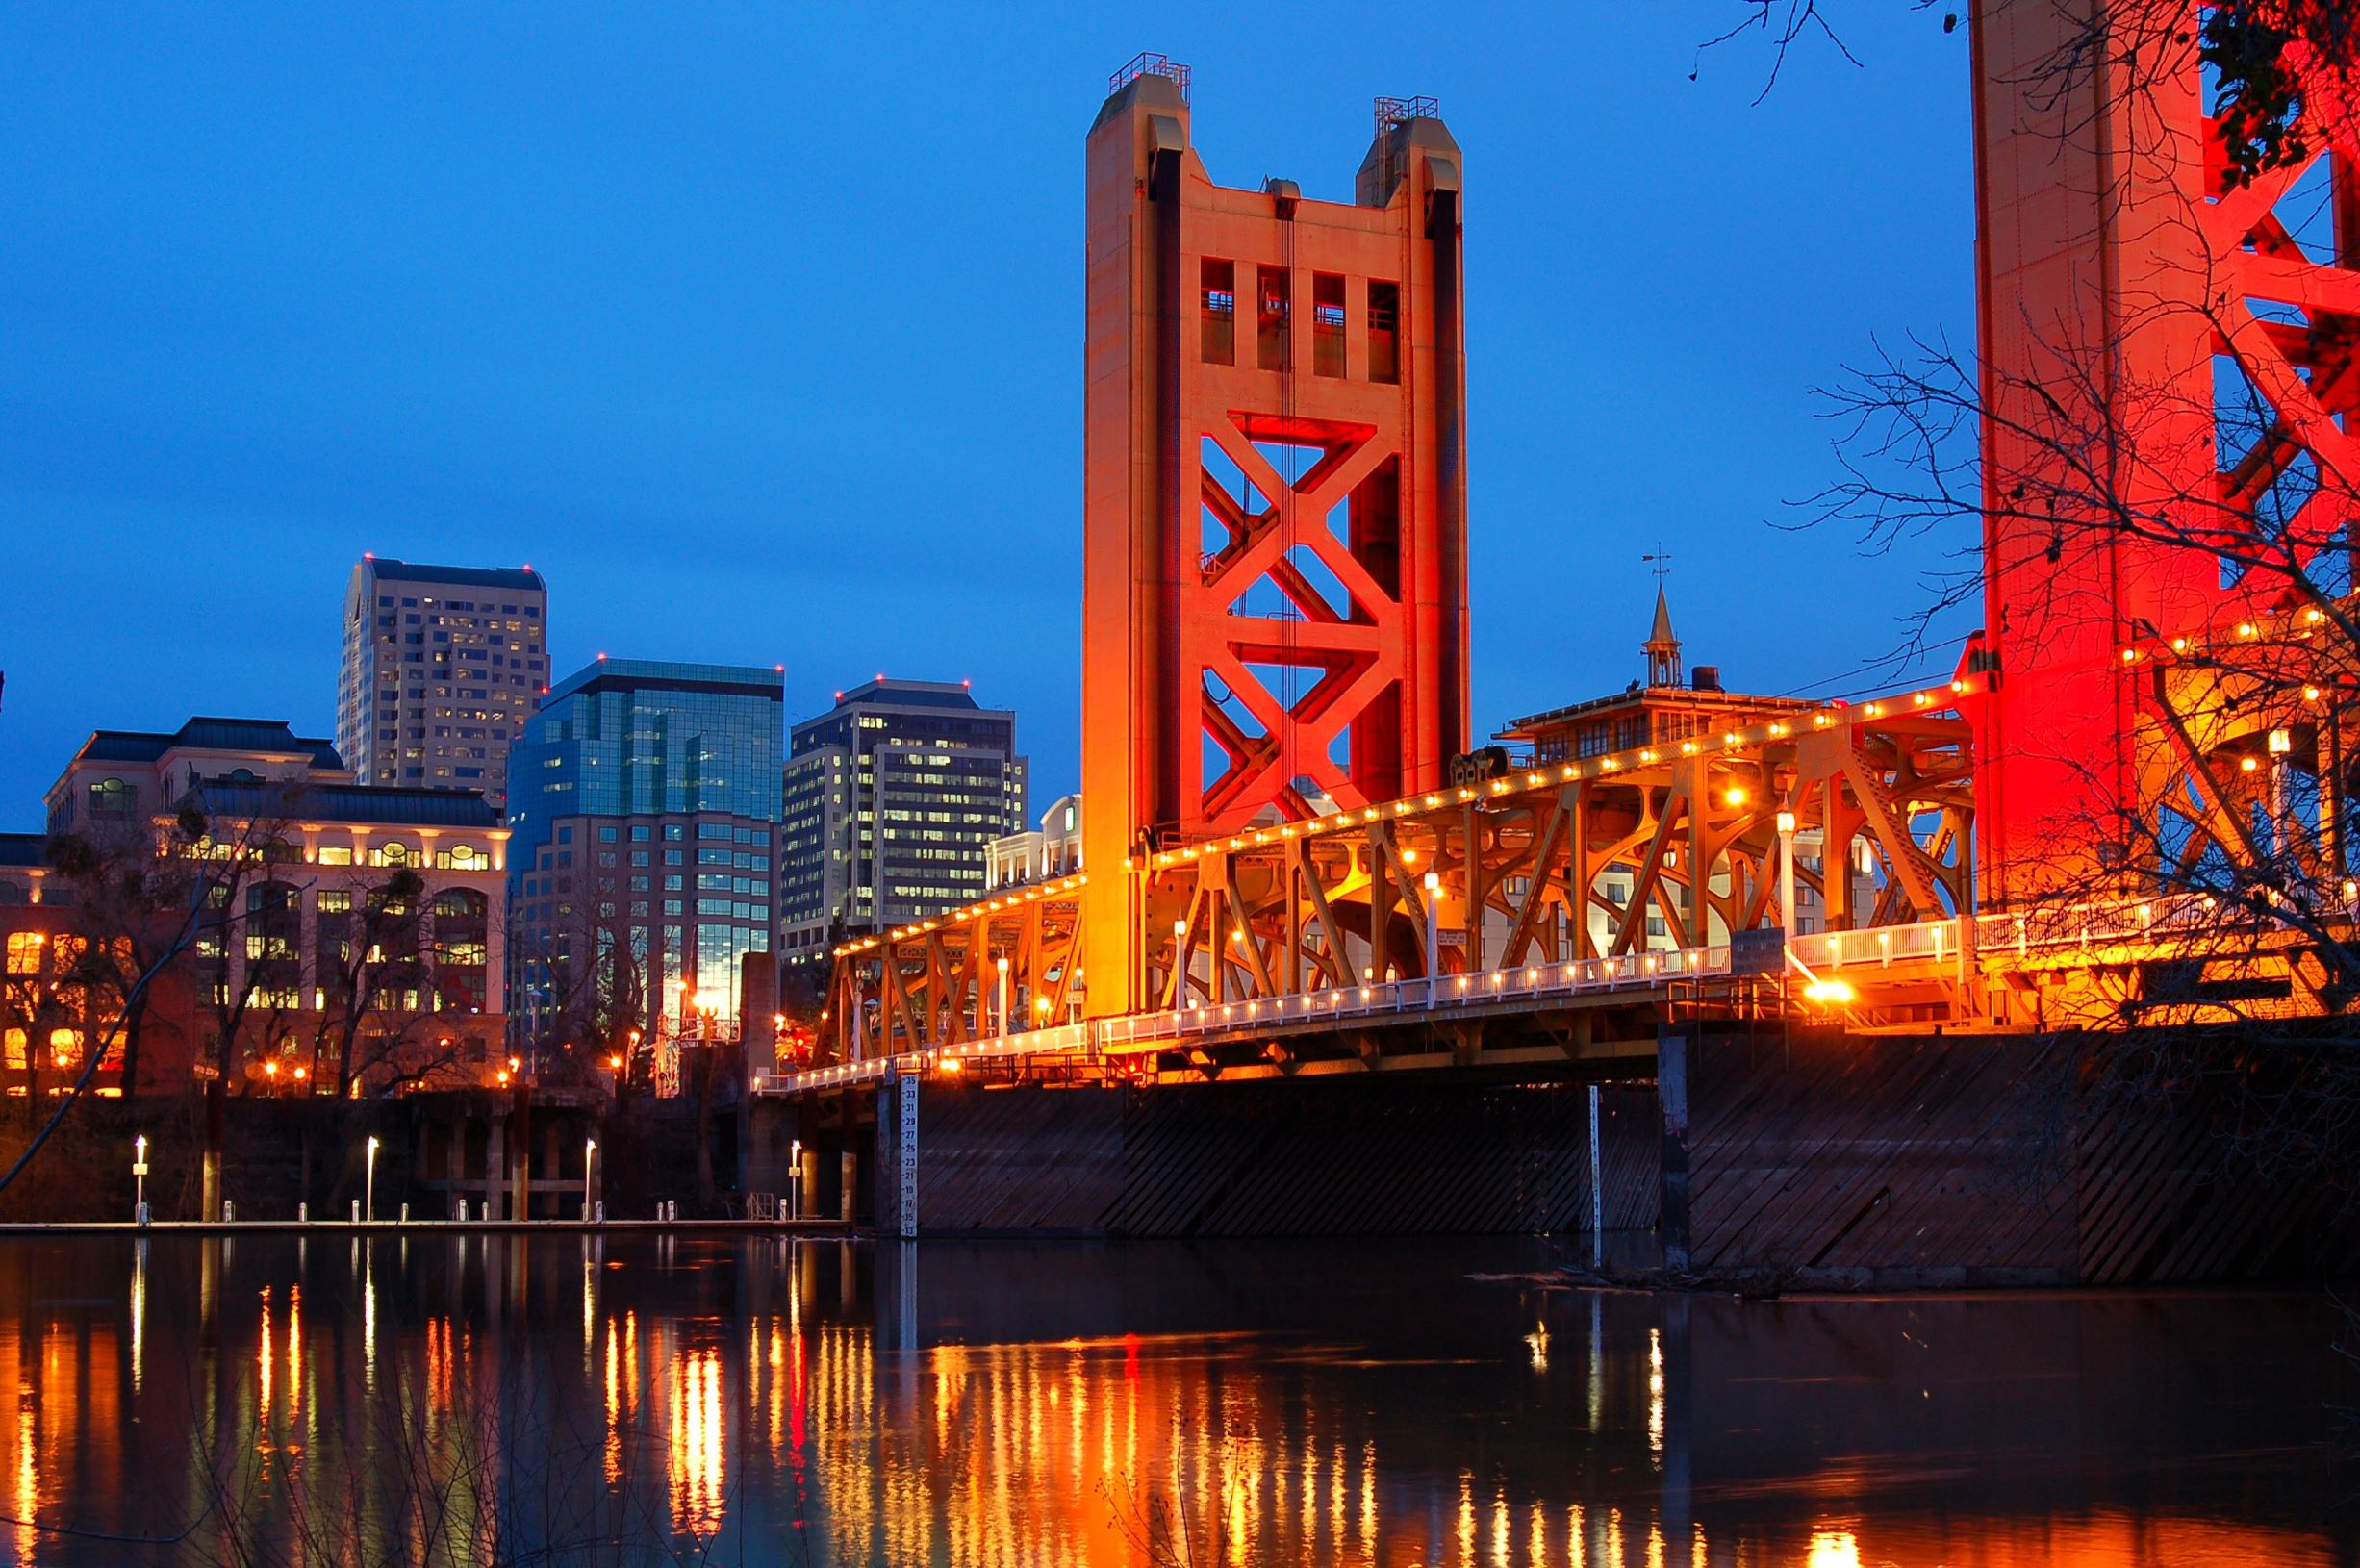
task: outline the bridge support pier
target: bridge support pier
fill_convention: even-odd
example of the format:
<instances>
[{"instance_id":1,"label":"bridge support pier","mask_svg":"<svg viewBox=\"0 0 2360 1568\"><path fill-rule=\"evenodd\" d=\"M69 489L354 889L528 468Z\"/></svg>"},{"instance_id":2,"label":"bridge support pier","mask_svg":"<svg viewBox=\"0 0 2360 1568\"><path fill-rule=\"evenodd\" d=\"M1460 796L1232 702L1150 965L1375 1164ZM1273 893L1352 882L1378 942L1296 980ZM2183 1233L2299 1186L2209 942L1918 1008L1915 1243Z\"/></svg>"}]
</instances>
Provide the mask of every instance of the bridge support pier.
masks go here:
<instances>
[{"instance_id":1,"label":"bridge support pier","mask_svg":"<svg viewBox=\"0 0 2360 1568\"><path fill-rule=\"evenodd\" d=\"M1660 1081L1662 1233L1665 1265L1713 1279L1757 1277L1766 1284L1874 1289L2175 1283L2345 1277L2360 1262L2360 1223L2314 1180L2259 1169L2218 1132L2227 1118L2213 1087L2193 1087L2160 1103L2142 1075L2156 1045L2132 1032L2048 1036L1846 1034L1840 1030L1695 1024L1663 1031Z\"/></svg>"},{"instance_id":2,"label":"bridge support pier","mask_svg":"<svg viewBox=\"0 0 2360 1568\"><path fill-rule=\"evenodd\" d=\"M1688 1086L1689 1035L1667 1028L1659 1041L1657 1096L1661 1124L1661 1178L1659 1223L1664 1267L1673 1272L1687 1272L1691 1266L1688 1148Z\"/></svg>"}]
</instances>

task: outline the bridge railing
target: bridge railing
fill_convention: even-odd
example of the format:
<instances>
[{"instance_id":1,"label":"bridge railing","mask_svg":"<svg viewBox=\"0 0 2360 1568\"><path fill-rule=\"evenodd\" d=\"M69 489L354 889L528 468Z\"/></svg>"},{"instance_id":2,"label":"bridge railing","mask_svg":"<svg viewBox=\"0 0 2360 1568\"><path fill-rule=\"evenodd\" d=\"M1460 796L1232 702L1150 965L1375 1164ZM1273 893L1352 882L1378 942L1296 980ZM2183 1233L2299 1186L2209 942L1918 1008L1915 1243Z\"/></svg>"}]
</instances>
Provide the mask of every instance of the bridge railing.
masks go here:
<instances>
[{"instance_id":1,"label":"bridge railing","mask_svg":"<svg viewBox=\"0 0 2360 1568\"><path fill-rule=\"evenodd\" d=\"M1967 957L2013 952L2026 953L2182 936L2261 923L2249 911L2225 912L2212 897L2196 894L2172 894L2144 898L2108 898L1899 925L1800 935L1788 939L1788 951L1797 963L1814 973L1906 962L1961 960L1961 937L1972 937Z\"/></svg>"},{"instance_id":2,"label":"bridge railing","mask_svg":"<svg viewBox=\"0 0 2360 1568\"><path fill-rule=\"evenodd\" d=\"M1308 1028L1342 1020L1470 1011L1536 999L1602 992L1660 989L1684 981L1728 975L1732 949L1722 945L1496 969L1474 974L1408 978L1090 1021L1012 1033L959 1045L864 1059L755 1079L755 1092L787 1094L875 1082L904 1073L963 1071L967 1063L1017 1056L1101 1056L1135 1053L1244 1028Z\"/></svg>"},{"instance_id":3,"label":"bridge railing","mask_svg":"<svg viewBox=\"0 0 2360 1568\"><path fill-rule=\"evenodd\" d=\"M1796 963L1816 974L1865 966L1888 967L1896 962L1949 962L1957 960L1962 932L1956 918L1904 925L1801 934L1789 939L1788 950Z\"/></svg>"}]
</instances>

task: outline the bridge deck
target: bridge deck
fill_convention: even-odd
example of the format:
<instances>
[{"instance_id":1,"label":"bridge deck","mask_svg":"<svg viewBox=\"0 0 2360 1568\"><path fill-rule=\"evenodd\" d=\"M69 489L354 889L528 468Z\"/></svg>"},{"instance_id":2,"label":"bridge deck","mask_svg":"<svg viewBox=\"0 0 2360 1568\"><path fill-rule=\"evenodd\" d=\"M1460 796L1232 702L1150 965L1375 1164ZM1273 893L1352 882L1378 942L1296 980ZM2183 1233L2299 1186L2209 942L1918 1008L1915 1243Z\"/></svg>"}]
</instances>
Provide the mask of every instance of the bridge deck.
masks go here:
<instances>
[{"instance_id":1,"label":"bridge deck","mask_svg":"<svg viewBox=\"0 0 2360 1568\"><path fill-rule=\"evenodd\" d=\"M755 1093L788 1096L855 1086L908 1073L952 1072L1027 1057L1104 1062L1171 1051L1200 1052L1248 1040L1278 1045L1307 1036L1365 1035L1371 1031L1415 1029L1443 1032L1498 1018L1620 1007L1667 1007L1754 979L1774 987L1779 978L1735 973L1729 946L1713 946L1499 969L1477 974L1412 978L1072 1023L757 1078ZM1875 974L1880 989L1923 988L1959 969L1958 922L1944 921L1866 931L1798 936L1788 949L1794 978ZM1286 1063L1290 1073L1469 1065L1465 1050L1360 1051L1341 1061ZM1484 1051L1484 1064L1629 1054L1628 1043L1567 1039L1563 1046Z\"/></svg>"}]
</instances>

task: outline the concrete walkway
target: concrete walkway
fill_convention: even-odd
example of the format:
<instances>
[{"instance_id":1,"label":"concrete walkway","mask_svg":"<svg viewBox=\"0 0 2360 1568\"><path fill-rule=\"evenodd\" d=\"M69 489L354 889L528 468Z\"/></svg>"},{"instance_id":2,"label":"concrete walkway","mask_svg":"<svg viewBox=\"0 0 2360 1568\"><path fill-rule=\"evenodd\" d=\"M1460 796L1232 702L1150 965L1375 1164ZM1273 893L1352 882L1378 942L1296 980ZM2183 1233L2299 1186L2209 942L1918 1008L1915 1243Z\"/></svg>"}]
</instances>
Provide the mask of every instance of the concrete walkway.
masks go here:
<instances>
[{"instance_id":1,"label":"concrete walkway","mask_svg":"<svg viewBox=\"0 0 2360 1568\"><path fill-rule=\"evenodd\" d=\"M637 1233L717 1232L847 1238L864 1230L840 1220L781 1221L730 1219L664 1221L611 1218L600 1223L571 1220L500 1221L428 1219L361 1221L338 1220L260 1220L226 1222L155 1221L143 1227L128 1222L0 1223L0 1237L87 1234L232 1234L261 1232L306 1234L321 1233L415 1235L438 1233L540 1233L544 1232Z\"/></svg>"}]
</instances>

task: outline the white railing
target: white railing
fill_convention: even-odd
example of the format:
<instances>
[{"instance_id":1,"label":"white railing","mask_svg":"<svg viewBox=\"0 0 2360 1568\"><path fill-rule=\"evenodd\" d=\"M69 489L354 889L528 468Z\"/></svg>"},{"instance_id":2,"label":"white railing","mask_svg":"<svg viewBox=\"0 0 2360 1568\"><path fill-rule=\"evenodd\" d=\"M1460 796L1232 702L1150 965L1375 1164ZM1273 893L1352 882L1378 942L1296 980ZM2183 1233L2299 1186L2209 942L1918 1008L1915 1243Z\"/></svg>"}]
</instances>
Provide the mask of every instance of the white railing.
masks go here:
<instances>
[{"instance_id":1,"label":"white railing","mask_svg":"<svg viewBox=\"0 0 2360 1568\"><path fill-rule=\"evenodd\" d=\"M752 1085L757 1093L787 1094L876 1081L902 1073L962 1071L968 1061L1018 1056L1092 1053L1131 1049L1259 1027L1304 1027L1342 1019L1457 1012L1519 1000L1599 992L1657 989L1681 980L1728 974L1731 949L1718 946L1498 969L1476 974L1401 979L1095 1020L765 1077Z\"/></svg>"},{"instance_id":2,"label":"white railing","mask_svg":"<svg viewBox=\"0 0 2360 1568\"><path fill-rule=\"evenodd\" d=\"M1803 934L1788 939L1788 952L1794 962L1812 973L1832 972L1865 966L1890 967L1893 962L1954 961L1958 956L1960 926L1956 918L1906 925Z\"/></svg>"}]
</instances>

